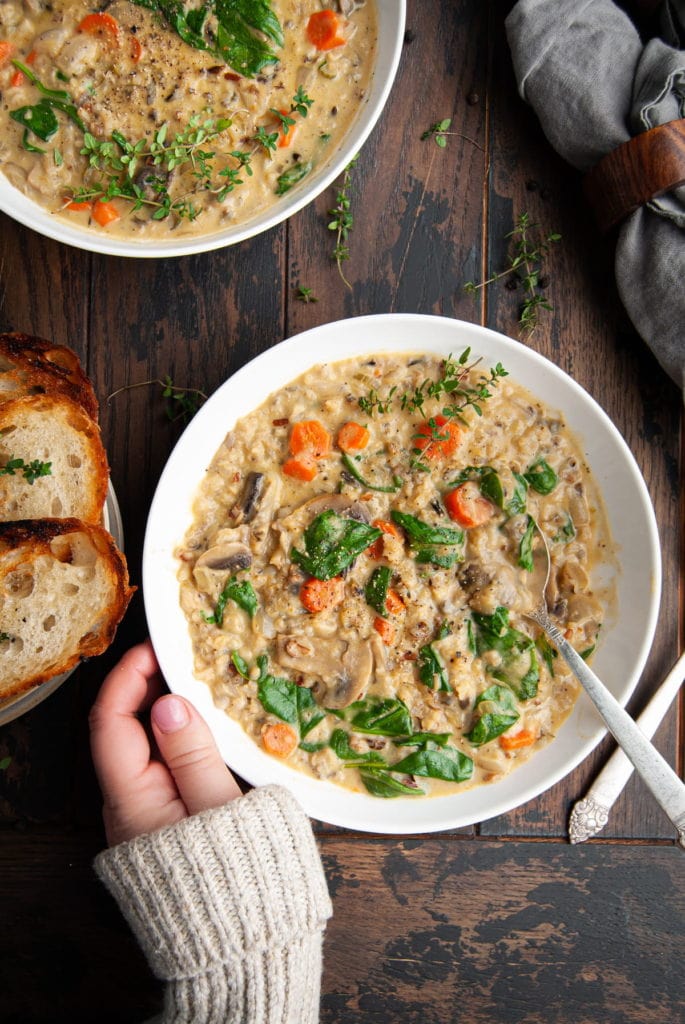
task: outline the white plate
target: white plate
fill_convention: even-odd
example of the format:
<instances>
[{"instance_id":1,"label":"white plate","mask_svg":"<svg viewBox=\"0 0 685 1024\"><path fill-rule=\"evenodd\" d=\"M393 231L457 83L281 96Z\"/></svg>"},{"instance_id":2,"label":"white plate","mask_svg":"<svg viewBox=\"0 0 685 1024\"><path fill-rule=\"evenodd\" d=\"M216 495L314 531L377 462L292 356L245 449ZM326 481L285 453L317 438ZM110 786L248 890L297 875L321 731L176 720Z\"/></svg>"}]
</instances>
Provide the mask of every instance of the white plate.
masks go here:
<instances>
[{"instance_id":1,"label":"white plate","mask_svg":"<svg viewBox=\"0 0 685 1024\"><path fill-rule=\"evenodd\" d=\"M0 172L0 209L14 219L48 237L85 250L127 257L161 258L215 250L237 243L267 230L283 221L312 201L336 179L365 142L382 111L388 97L397 69L403 44L406 0L376 0L378 19L378 48L372 81L364 103L350 129L329 159L272 206L241 224L205 235L173 238L168 241L124 239L108 235L106 231L81 228L39 206L16 188Z\"/></svg>"},{"instance_id":2,"label":"white plate","mask_svg":"<svg viewBox=\"0 0 685 1024\"><path fill-rule=\"evenodd\" d=\"M58 689L72 675L76 667L47 681L22 694L0 701L0 727L19 717L35 707ZM103 514L103 525L111 534L118 548L123 552L123 526L117 498L113 488L110 482Z\"/></svg>"},{"instance_id":3,"label":"white plate","mask_svg":"<svg viewBox=\"0 0 685 1024\"><path fill-rule=\"evenodd\" d=\"M176 446L161 477L149 514L143 556L143 594L152 641L170 689L192 700L209 723L226 763L251 784L278 782L288 786L311 816L332 824L370 832L402 834L421 833L469 825L506 812L540 794L575 768L606 734L602 722L583 693L555 740L503 780L447 797L380 799L347 791L331 783L312 779L263 753L233 720L214 706L208 687L193 678L193 659L188 626L180 606L175 551L192 520L191 505L202 475L234 421L257 407L272 392L307 370L321 353L330 361L388 351L429 351L443 355L458 354L468 345L487 367L501 361L512 377L561 413L569 426L579 437L603 495L622 567L617 581L619 609L616 623L605 631L592 666L620 702L626 703L640 676L653 639L661 587L660 549L655 519L648 492L634 458L614 425L593 399L559 368L523 345L482 327L440 317L398 314L364 317L324 325L282 342L247 364L219 388L193 419Z\"/></svg>"}]
</instances>

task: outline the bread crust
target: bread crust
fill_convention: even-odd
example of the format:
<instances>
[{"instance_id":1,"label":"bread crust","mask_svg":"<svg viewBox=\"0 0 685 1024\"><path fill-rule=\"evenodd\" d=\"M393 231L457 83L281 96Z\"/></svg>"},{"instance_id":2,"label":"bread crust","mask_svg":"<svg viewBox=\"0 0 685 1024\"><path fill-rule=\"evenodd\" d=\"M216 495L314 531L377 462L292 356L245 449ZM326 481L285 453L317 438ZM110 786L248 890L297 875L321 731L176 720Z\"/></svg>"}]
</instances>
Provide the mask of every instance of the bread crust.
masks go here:
<instances>
[{"instance_id":1,"label":"bread crust","mask_svg":"<svg viewBox=\"0 0 685 1024\"><path fill-rule=\"evenodd\" d=\"M19 332L0 333L0 403L26 395L45 394L55 397L64 396L81 405L92 419L97 420L99 411L98 401L91 382L85 373L75 352L65 346L56 345L44 339Z\"/></svg>"},{"instance_id":2,"label":"bread crust","mask_svg":"<svg viewBox=\"0 0 685 1024\"><path fill-rule=\"evenodd\" d=\"M103 653L110 645L136 588L130 586L126 561L112 537L103 527L74 518L42 519L0 523L0 646L0 682L0 700L15 696L73 668L82 660ZM52 654L49 649L34 655L27 640L27 670L22 673L13 672L12 644L28 627L16 597L16 581L23 577L39 590L51 569L61 562L67 568L63 575L68 579L69 568L79 565L73 558L78 556L79 547L98 564L98 574L89 591L87 572L78 577L79 586L84 588L89 620L79 618L68 641ZM42 648L49 647L51 633L41 640Z\"/></svg>"},{"instance_id":3,"label":"bread crust","mask_svg":"<svg viewBox=\"0 0 685 1024\"><path fill-rule=\"evenodd\" d=\"M100 523L109 481L109 467L98 424L85 412L82 406L63 396L56 397L40 394L18 398L0 404L0 465L13 458L23 458L27 463L38 457L40 461L53 461L53 473L29 485L21 473L0 476L0 521L56 515L54 501L58 496L61 507L58 514L74 515L89 522ZM40 438L41 452L31 442L23 451L17 448L16 441L22 430ZM52 458L43 456L43 450L49 451L52 444ZM69 465L75 458L80 462L76 468Z\"/></svg>"}]
</instances>

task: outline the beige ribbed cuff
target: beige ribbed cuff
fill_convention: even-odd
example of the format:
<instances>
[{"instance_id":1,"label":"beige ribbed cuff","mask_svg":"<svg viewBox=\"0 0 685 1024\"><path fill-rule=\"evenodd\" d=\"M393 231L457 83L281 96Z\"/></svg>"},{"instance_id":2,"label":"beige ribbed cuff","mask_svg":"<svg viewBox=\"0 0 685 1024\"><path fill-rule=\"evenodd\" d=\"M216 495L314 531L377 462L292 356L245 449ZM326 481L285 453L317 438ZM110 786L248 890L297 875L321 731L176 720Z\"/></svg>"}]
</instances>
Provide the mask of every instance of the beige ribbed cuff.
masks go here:
<instances>
[{"instance_id":1,"label":"beige ribbed cuff","mask_svg":"<svg viewBox=\"0 0 685 1024\"><path fill-rule=\"evenodd\" d=\"M215 1024L309 1024L318 1020L323 928L332 911L321 862L309 821L292 796L279 786L259 788L223 807L196 815L154 833L143 835L101 853L95 860L95 871L115 897L157 976L169 982L164 1022Z\"/></svg>"}]
</instances>

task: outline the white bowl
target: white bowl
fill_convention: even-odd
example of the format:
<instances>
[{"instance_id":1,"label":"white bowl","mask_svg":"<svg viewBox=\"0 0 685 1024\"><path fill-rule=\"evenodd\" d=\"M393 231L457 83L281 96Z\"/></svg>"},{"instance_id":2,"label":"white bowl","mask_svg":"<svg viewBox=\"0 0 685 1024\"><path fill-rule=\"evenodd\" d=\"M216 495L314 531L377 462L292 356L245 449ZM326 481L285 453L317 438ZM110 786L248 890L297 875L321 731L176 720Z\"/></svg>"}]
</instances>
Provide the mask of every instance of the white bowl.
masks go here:
<instances>
[{"instance_id":1,"label":"white bowl","mask_svg":"<svg viewBox=\"0 0 685 1024\"><path fill-rule=\"evenodd\" d=\"M325 354L327 362L381 352L425 350L443 355L456 354L469 345L486 367L501 361L514 379L561 413L583 445L587 461L601 489L622 567L617 579L618 607L615 624L605 629L592 667L619 701L625 704L637 684L651 645L656 624L661 586L660 548L653 508L636 462L616 428L592 398L562 370L523 345L485 328L446 318L401 314L363 317L324 325L282 342L248 363L217 390L186 428L164 469L150 510L143 555L143 593L151 638L169 688L192 701L209 723L225 760L239 775L254 785L277 782L287 786L312 818L362 831L399 834L422 833L470 825L509 811L545 791L576 767L602 739L606 730L585 693L552 742L502 780L449 796L384 800L346 790L331 783L310 778L265 754L230 717L214 706L209 688L193 678L193 659L188 625L179 603L178 564L173 555L192 520L191 504L203 473L235 420L256 408L273 392L312 366L314 353Z\"/></svg>"},{"instance_id":2,"label":"white bowl","mask_svg":"<svg viewBox=\"0 0 685 1024\"><path fill-rule=\"evenodd\" d=\"M380 115L388 97L398 66L404 35L406 0L376 0L378 19L378 48L372 80L364 106L336 151L299 185L295 187L268 209L235 226L203 235L168 240L127 240L108 235L106 231L78 227L42 208L17 189L0 172L0 209L14 219L48 237L88 251L128 257L162 258L209 251L235 244L269 229L291 216L312 201L336 179L363 145Z\"/></svg>"}]
</instances>

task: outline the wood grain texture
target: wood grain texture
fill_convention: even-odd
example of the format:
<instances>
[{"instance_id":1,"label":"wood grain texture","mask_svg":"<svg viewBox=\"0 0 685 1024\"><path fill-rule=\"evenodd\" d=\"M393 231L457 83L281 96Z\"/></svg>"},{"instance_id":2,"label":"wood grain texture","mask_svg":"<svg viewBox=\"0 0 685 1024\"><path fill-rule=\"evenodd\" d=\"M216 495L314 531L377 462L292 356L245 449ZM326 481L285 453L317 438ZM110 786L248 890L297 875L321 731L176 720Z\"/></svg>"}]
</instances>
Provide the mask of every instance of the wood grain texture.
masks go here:
<instances>
[{"instance_id":1,"label":"wood grain texture","mask_svg":"<svg viewBox=\"0 0 685 1024\"><path fill-rule=\"evenodd\" d=\"M210 393L249 359L293 333L342 317L401 311L441 314L477 322L516 337L520 294L499 281L472 298L463 286L502 270L508 260L506 236L523 210L545 231L563 234L546 259L547 295L553 308L526 343L568 372L606 409L636 457L656 509L665 571L661 611L654 647L630 708L637 714L672 665L682 644L683 530L680 396L628 322L615 293L612 246L599 240L577 175L551 151L534 116L516 94L502 23L510 3L443 0L408 0L407 39L389 105L364 147L351 181L353 224L345 286L331 257L334 237L327 227L336 185L285 224L223 252L159 261L113 259L58 245L0 215L0 330L24 330L73 347L85 362L100 397L103 433L122 510L132 579L138 585L146 514L158 477L183 425L166 417L157 379ZM684 1018L681 959L683 935L682 861L668 823L639 780L631 779L600 839L575 849L565 843L568 812L613 749L608 739L581 766L541 797L500 818L455 833L402 840L354 834L316 823L336 912L327 934L322 1024L491 1024L599 1024L647 1024ZM24 717L0 729L0 759L11 758L0 779L0 961L3 965L1 1024L107 1024L144 1019L160 1007L160 991L113 904L92 874L90 860L101 845L100 796L89 757L87 713L103 677L125 649L147 632L139 591L108 654L80 667L63 688ZM657 745L674 764L683 743L675 709L657 733ZM444 150L420 137L433 121L453 119ZM307 305L296 298L298 286L310 287L319 301Z\"/></svg>"}]
</instances>

